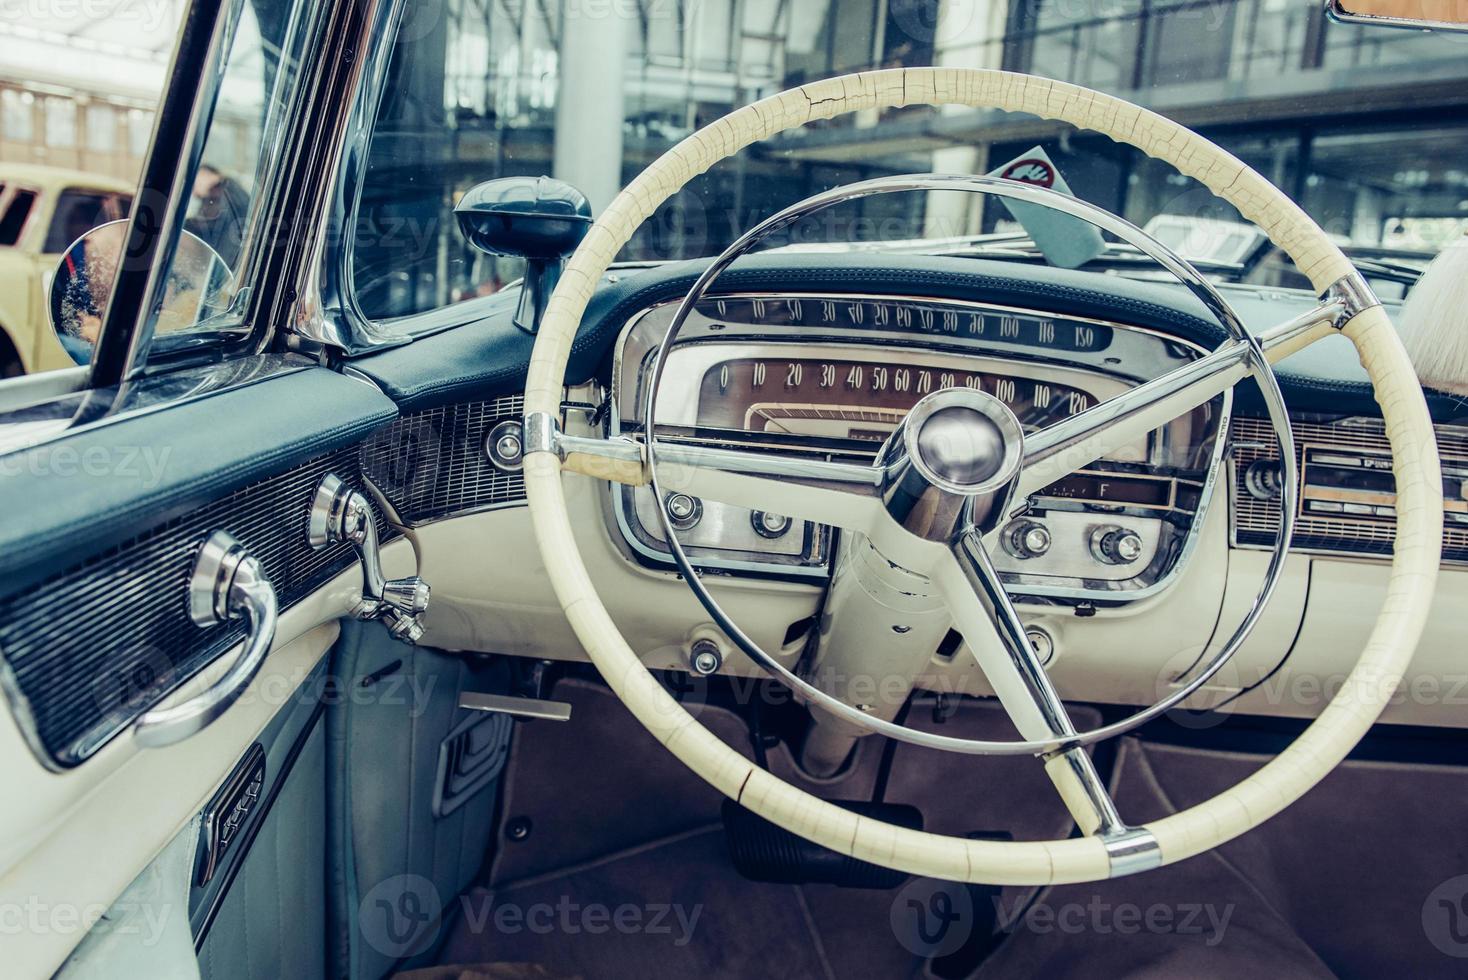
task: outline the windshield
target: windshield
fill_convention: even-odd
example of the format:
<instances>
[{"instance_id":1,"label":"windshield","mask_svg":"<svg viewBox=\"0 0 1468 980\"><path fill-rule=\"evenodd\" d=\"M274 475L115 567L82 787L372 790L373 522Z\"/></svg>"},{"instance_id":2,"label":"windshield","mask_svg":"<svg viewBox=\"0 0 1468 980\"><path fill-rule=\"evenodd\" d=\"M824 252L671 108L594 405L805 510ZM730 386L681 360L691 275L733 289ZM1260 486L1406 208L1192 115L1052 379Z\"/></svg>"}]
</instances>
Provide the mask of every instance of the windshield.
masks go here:
<instances>
[{"instance_id":1,"label":"windshield","mask_svg":"<svg viewBox=\"0 0 1468 980\"><path fill-rule=\"evenodd\" d=\"M506 175L554 175L582 189L599 213L625 183L684 136L745 103L807 81L870 68L931 65L1000 68L1044 75L1100 89L1166 114L1224 146L1289 194L1339 243L1411 269L1468 229L1468 115L1458 98L1468 80L1468 36L1356 27L1329 21L1317 0L1021 0L975 3L952 0L578 0L516 5L460 1L438 11L419 4L402 28L376 128L353 246L356 301L369 318L401 317L495 292L522 274L520 262L475 253L459 234L450 210L463 192L481 181ZM1022 114L955 108L909 107L837 117L749 148L695 180L660 209L620 255L623 261L657 261L712 255L761 218L803 197L853 180L917 171L988 173L1041 151L1075 193L1144 227L1185 255L1252 280L1297 286L1300 278L1233 209L1172 168L1106 139ZM1024 231L1001 202L967 193L889 194L821 213L818 227L796 227L781 242L944 241Z\"/></svg>"}]
</instances>

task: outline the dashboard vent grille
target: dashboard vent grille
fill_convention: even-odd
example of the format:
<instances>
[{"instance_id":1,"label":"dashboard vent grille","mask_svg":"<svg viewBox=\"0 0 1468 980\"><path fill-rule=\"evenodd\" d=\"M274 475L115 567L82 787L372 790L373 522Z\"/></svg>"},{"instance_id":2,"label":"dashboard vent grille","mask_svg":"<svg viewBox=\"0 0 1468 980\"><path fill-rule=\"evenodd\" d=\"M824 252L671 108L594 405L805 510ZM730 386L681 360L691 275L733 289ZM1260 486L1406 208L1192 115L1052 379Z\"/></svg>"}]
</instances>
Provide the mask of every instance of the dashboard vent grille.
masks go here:
<instances>
[{"instance_id":1,"label":"dashboard vent grille","mask_svg":"<svg viewBox=\"0 0 1468 980\"><path fill-rule=\"evenodd\" d=\"M306 540L306 518L317 482L328 472L361 483L356 446L320 457L158 525L29 591L0 603L0 678L30 741L55 765L68 768L81 762L153 704L242 639L244 627L236 622L202 630L189 619L186 607L188 581L198 546L213 530L228 530L261 562L284 608L314 591L357 559L346 543L317 551ZM378 517L384 540L395 533Z\"/></svg>"},{"instance_id":2,"label":"dashboard vent grille","mask_svg":"<svg viewBox=\"0 0 1468 980\"><path fill-rule=\"evenodd\" d=\"M411 526L457 514L525 500L523 477L519 472L505 473L493 466L483 449L487 434L502 421L520 419L523 414L523 397L516 395L485 401L453 404L406 415L378 432L362 446L362 467L365 474L392 505L401 521Z\"/></svg>"},{"instance_id":3,"label":"dashboard vent grille","mask_svg":"<svg viewBox=\"0 0 1468 980\"><path fill-rule=\"evenodd\" d=\"M1230 491L1236 544L1272 548L1278 534L1280 519L1279 499L1259 499L1246 486L1246 472L1252 463L1279 459L1278 448L1272 426L1266 419L1234 418L1230 438ZM1396 527L1394 520L1299 513L1291 545L1299 550L1333 554L1386 556L1391 553ZM1352 418L1328 422L1292 421L1298 463L1303 463L1304 448L1342 453L1355 453L1390 458L1390 450L1381 419ZM1468 465L1468 432L1455 427L1437 426L1439 448L1447 467ZM1443 561L1468 563L1468 525L1446 523L1443 538Z\"/></svg>"}]
</instances>

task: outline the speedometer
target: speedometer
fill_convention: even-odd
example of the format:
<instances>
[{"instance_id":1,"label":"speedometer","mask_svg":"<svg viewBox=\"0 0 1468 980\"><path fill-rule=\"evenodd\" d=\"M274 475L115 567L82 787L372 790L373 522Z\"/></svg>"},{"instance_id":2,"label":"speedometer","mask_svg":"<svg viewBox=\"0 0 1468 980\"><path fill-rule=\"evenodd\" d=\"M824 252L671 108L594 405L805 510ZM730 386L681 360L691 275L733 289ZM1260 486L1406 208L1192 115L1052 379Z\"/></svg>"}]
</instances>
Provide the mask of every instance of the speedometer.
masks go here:
<instances>
[{"instance_id":1,"label":"speedometer","mask_svg":"<svg viewBox=\"0 0 1468 980\"><path fill-rule=\"evenodd\" d=\"M663 366L657 402L660 441L742 447L750 451L799 457L807 454L857 463L871 459L917 402L943 389L979 389L1008 406L1027 433L1055 425L1199 357L1201 349L1170 334L1115 322L968 302L870 296L768 295L715 296L690 311ZM1229 402L1222 395L1031 495L1005 528L993 560L1006 585L1063 601L1107 601L1150 594L1175 575L1200 525L1220 456L1219 430ZM842 539L822 526L683 495L676 500L678 537L697 566L736 573L822 577ZM609 430L640 440L652 358L678 306L670 300L635 314L624 333L614 368ZM615 516L632 556L656 568L670 565L654 500L646 487L614 489ZM1136 538L1135 557L1115 562L1095 542L1120 534Z\"/></svg>"},{"instance_id":2,"label":"speedometer","mask_svg":"<svg viewBox=\"0 0 1468 980\"><path fill-rule=\"evenodd\" d=\"M936 365L915 364L907 359L868 360L852 358L791 356L767 358L733 358L705 369L698 397L698 424L716 427L881 441L919 399L937 390L959 387L981 390L1003 401L1027 429L1046 425L1091 407L1093 396L1085 390L1049 379L974 369L959 359Z\"/></svg>"}]
</instances>

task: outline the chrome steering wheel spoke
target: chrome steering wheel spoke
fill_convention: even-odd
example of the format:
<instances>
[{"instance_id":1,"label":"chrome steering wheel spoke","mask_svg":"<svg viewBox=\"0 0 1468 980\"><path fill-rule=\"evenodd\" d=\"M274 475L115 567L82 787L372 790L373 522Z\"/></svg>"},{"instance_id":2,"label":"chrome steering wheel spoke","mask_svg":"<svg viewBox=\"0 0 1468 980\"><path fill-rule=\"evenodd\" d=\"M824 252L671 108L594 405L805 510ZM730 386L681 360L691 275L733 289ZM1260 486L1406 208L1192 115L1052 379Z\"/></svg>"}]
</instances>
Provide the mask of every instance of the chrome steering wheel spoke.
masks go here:
<instances>
[{"instance_id":1,"label":"chrome steering wheel spoke","mask_svg":"<svg viewBox=\"0 0 1468 980\"><path fill-rule=\"evenodd\" d=\"M855 531L872 532L882 511L880 504L884 472L880 466L679 443L659 442L656 449L658 482L665 493L684 492L702 498Z\"/></svg>"},{"instance_id":2,"label":"chrome steering wheel spoke","mask_svg":"<svg viewBox=\"0 0 1468 980\"><path fill-rule=\"evenodd\" d=\"M1014 498L1021 501L1063 477L1143 439L1152 432L1227 391L1250 376L1336 329L1349 310L1342 300L1331 298L1304 314L1279 323L1255 336L1228 340L1207 355L1098 404L1085 411L1027 435L1024 461Z\"/></svg>"},{"instance_id":3,"label":"chrome steering wheel spoke","mask_svg":"<svg viewBox=\"0 0 1468 980\"><path fill-rule=\"evenodd\" d=\"M1024 625L989 556L977 529L964 532L952 546L949 558L934 569L933 580L943 596L957 630L1022 738L1029 740L1066 739L1077 735L1069 714L1030 641ZM1117 835L1127 830L1085 747L1065 744L1044 756L1046 770L1080 829L1086 834Z\"/></svg>"}]
</instances>

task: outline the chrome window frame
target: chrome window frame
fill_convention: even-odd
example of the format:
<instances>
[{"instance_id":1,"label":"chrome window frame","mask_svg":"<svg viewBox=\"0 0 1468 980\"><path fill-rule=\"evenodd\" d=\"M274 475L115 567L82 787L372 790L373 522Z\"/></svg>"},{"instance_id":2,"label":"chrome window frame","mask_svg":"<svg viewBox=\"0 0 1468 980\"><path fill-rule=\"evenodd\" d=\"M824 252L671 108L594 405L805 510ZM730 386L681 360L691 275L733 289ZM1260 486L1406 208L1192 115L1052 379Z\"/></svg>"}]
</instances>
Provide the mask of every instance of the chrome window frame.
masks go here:
<instances>
[{"instance_id":1,"label":"chrome window frame","mask_svg":"<svg viewBox=\"0 0 1468 980\"><path fill-rule=\"evenodd\" d=\"M376 122L386 90L390 65L408 0L367 0L368 12L351 104L332 164L329 200L316 225L315 243L306 263L294 333L310 342L335 348L352 357L404 344L412 340L415 332L367 317L357 302L353 272L355 234Z\"/></svg>"},{"instance_id":2,"label":"chrome window frame","mask_svg":"<svg viewBox=\"0 0 1468 980\"><path fill-rule=\"evenodd\" d=\"M198 0L187 8L175 46L166 83L128 222L126 250L134 267L118 276L86 380L87 388L109 389L170 368L151 357L157 314L184 226L193 183L202 161L229 61L248 0ZM179 357L225 358L263 351L273 335L269 327L247 305L261 272L260 245L271 213L280 206L284 153L291 144L305 90L304 71L318 48L327 6L291 0L278 70L265 97L267 124L237 270L236 309L241 314L230 323L221 323L217 334L202 333Z\"/></svg>"}]
</instances>

